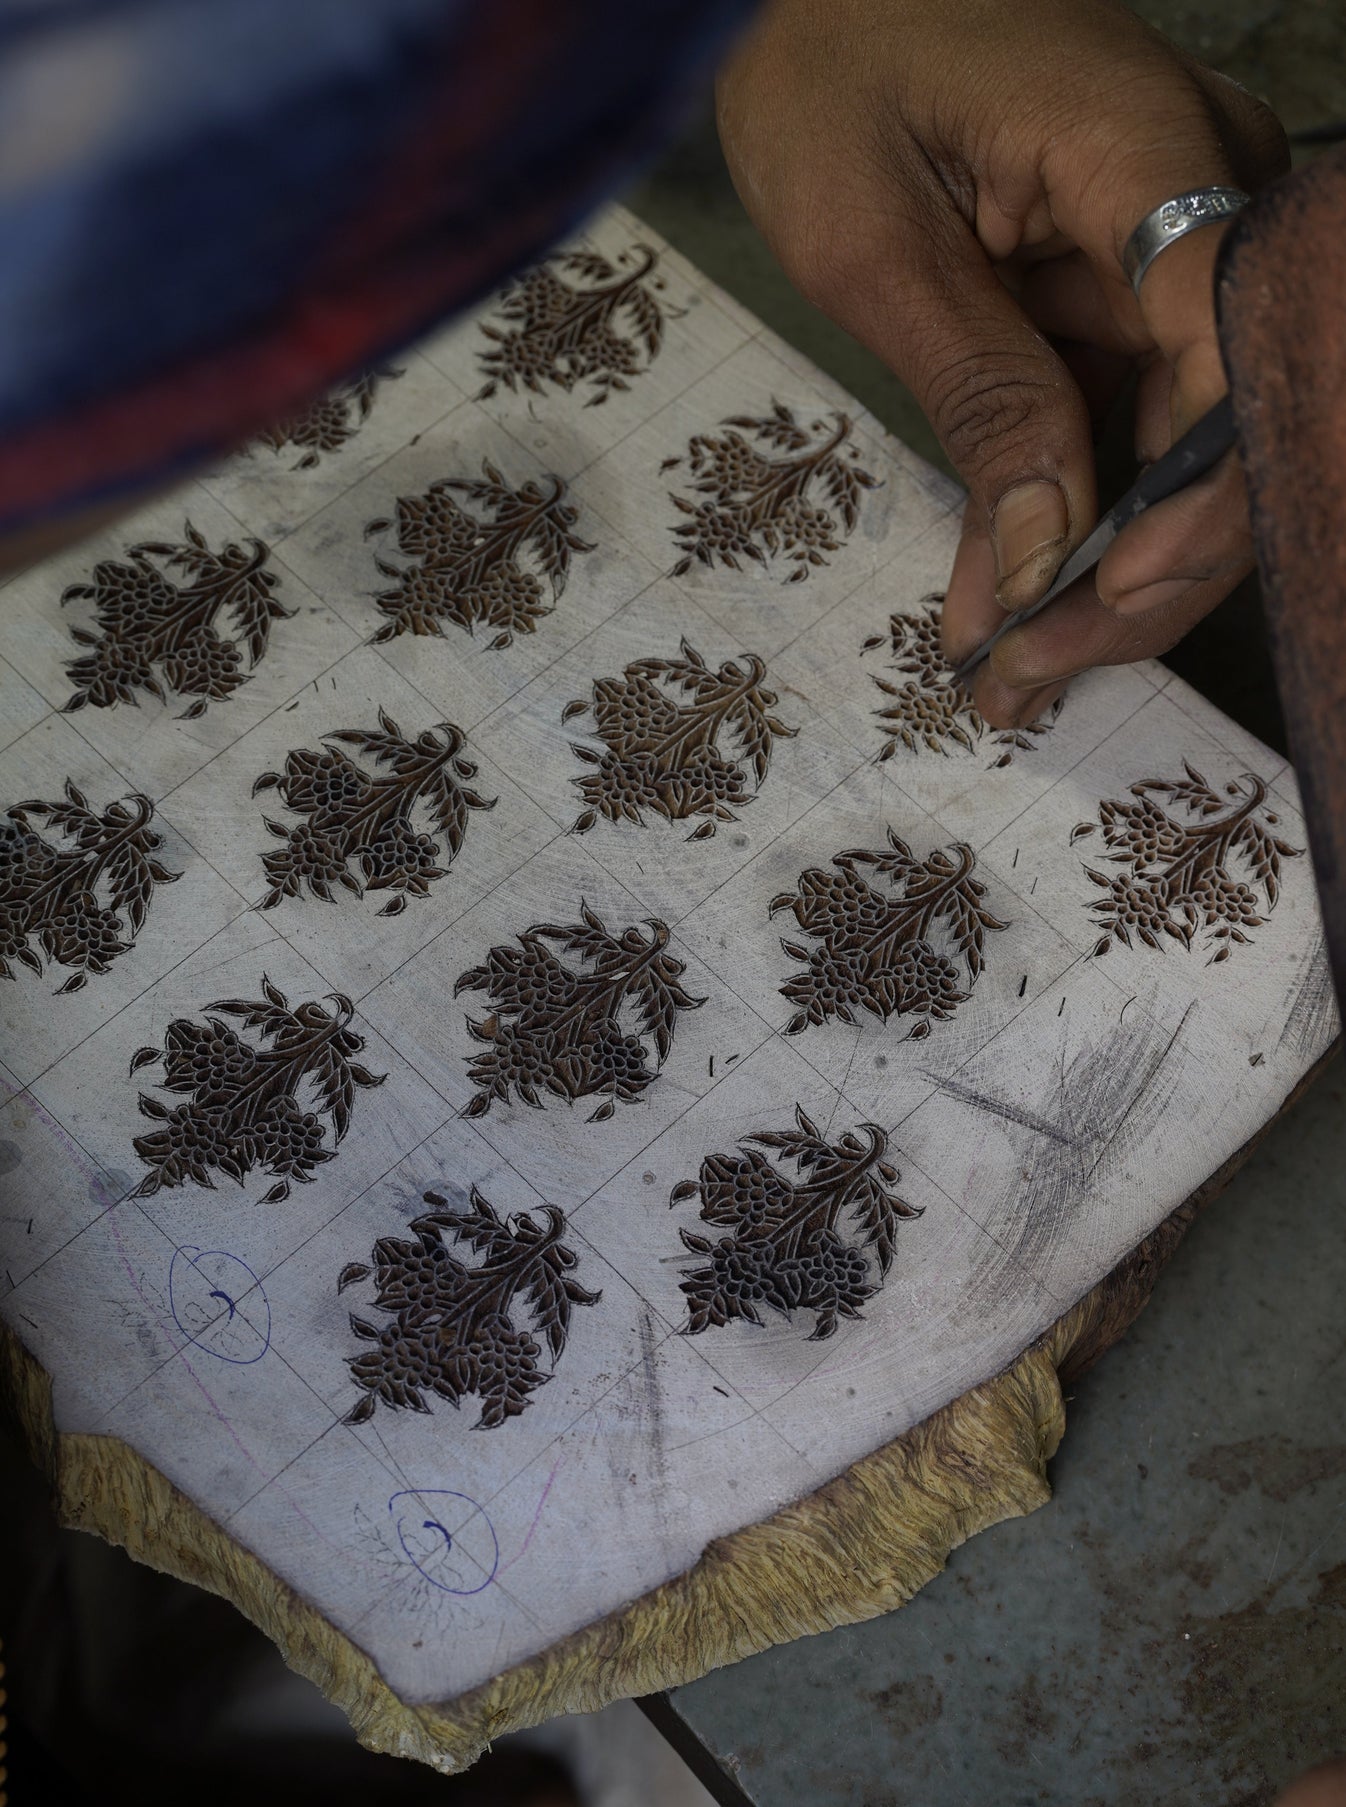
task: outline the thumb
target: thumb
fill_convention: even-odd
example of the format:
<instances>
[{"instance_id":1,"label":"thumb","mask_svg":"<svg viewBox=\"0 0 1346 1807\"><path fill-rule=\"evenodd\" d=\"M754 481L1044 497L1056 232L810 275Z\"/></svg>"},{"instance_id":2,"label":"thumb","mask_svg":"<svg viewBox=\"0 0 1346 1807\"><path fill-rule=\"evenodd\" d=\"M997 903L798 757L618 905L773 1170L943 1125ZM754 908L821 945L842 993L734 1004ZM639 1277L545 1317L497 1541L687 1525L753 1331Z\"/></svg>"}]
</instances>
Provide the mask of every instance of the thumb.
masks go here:
<instances>
[{"instance_id":1,"label":"thumb","mask_svg":"<svg viewBox=\"0 0 1346 1807\"><path fill-rule=\"evenodd\" d=\"M994 559L997 598L1005 610L1026 607L1044 592L1064 557L1092 526L1097 508L1090 420L1084 398L1067 368L996 275L973 232L951 204L932 197L927 211L867 262L867 278L845 284L841 323L886 363L912 391L970 492L978 532L989 532ZM838 313L836 289L826 305Z\"/></svg>"}]
</instances>

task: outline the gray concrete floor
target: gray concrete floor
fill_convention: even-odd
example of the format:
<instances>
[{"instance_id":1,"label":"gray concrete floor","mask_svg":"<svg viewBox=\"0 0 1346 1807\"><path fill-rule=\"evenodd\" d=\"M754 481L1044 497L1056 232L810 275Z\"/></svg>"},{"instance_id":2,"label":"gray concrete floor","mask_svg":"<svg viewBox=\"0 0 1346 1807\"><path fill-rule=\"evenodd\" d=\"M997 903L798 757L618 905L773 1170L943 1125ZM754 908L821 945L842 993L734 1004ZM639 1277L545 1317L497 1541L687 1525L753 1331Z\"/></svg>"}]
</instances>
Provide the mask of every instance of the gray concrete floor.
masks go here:
<instances>
[{"instance_id":1,"label":"gray concrete floor","mask_svg":"<svg viewBox=\"0 0 1346 1807\"><path fill-rule=\"evenodd\" d=\"M1133 1331L1073 1389L1065 1441L1050 1470L1055 1499L1032 1517L995 1527L954 1552L946 1571L896 1614L776 1649L671 1694L673 1712L750 1803L778 1807L1264 1807L1297 1772L1346 1748L1346 1455L1341 1406L1346 1375L1346 1239L1346 1113L1339 1060L1277 1128L1186 1238Z\"/></svg>"},{"instance_id":2,"label":"gray concrete floor","mask_svg":"<svg viewBox=\"0 0 1346 1807\"><path fill-rule=\"evenodd\" d=\"M1346 1143L1343 1074L1335 1064L1271 1135L1182 1246L1138 1326L1073 1392L1066 1441L1053 1466L1054 1503L1030 1519L997 1527L955 1553L946 1572L898 1614L769 1652L667 1696L673 1730L704 1760L724 1799L776 1807L953 1807L953 1803L1070 1807L1259 1807L1311 1762L1346 1750L1346 1441L1343 1436ZM855 394L907 442L940 465L943 457L912 399L888 370L792 292L742 212L722 165L707 109L685 140L628 198L631 206L695 262ZM1212 0L1204 6L1149 0L1140 10L1194 52L1268 98L1292 132L1346 119L1346 7L1341 0ZM1266 741L1284 743L1254 582L1170 656L1175 667Z\"/></svg>"}]
</instances>

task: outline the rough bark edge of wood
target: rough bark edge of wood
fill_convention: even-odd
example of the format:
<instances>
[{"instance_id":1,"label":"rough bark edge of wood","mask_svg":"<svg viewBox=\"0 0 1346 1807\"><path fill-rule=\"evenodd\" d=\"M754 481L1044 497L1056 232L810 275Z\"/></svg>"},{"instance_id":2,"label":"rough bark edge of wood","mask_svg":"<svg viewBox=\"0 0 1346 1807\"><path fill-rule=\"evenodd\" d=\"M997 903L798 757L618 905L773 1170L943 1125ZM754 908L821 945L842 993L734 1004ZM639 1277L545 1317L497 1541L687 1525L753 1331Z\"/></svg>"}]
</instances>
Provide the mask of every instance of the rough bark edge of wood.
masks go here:
<instances>
[{"instance_id":1,"label":"rough bark edge of wood","mask_svg":"<svg viewBox=\"0 0 1346 1807\"><path fill-rule=\"evenodd\" d=\"M688 1571L447 1704L411 1706L394 1696L366 1655L121 1439L55 1432L49 1378L9 1327L0 1322L0 1402L48 1479L61 1524L101 1535L141 1562L225 1597L277 1645L287 1662L342 1709L364 1745L452 1772L466 1768L495 1738L563 1713L597 1710L613 1700L674 1687L776 1644L870 1618L902 1605L941 1570L953 1548L997 1522L1035 1510L1051 1497L1045 1470L1066 1429L1062 1389L1118 1340L1147 1303L1160 1271L1191 1223L1337 1051L1335 1043L1287 1097L1278 1114L1013 1363L803 1499L760 1522L711 1543Z\"/></svg>"}]
</instances>

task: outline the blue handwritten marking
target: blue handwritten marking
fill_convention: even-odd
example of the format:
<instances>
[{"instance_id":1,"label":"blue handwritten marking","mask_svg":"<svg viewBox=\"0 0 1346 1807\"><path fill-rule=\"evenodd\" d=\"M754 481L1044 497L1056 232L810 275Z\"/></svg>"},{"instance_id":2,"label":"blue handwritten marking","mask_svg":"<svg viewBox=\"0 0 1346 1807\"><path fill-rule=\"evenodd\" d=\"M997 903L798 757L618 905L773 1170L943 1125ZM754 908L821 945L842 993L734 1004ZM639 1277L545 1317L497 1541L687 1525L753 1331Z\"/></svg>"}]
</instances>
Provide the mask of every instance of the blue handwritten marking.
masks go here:
<instances>
[{"instance_id":1,"label":"blue handwritten marking","mask_svg":"<svg viewBox=\"0 0 1346 1807\"><path fill-rule=\"evenodd\" d=\"M484 1508L469 1496L448 1490L403 1490L390 1497L389 1508L403 1552L424 1578L441 1591L464 1597L483 1591L494 1580L499 1566L499 1545L493 1525ZM439 1511L439 1517L414 1519L428 1509ZM412 1508L402 1508L402 1501L414 1502Z\"/></svg>"},{"instance_id":2,"label":"blue handwritten marking","mask_svg":"<svg viewBox=\"0 0 1346 1807\"><path fill-rule=\"evenodd\" d=\"M174 1323L190 1343L217 1358L235 1365L249 1365L260 1360L270 1348L270 1304L260 1281L248 1264L226 1250L203 1251L192 1245L176 1249L169 1270L169 1304ZM245 1316L236 1302L247 1294L250 1314ZM211 1301L220 1301L227 1309L227 1316L212 1307Z\"/></svg>"}]
</instances>

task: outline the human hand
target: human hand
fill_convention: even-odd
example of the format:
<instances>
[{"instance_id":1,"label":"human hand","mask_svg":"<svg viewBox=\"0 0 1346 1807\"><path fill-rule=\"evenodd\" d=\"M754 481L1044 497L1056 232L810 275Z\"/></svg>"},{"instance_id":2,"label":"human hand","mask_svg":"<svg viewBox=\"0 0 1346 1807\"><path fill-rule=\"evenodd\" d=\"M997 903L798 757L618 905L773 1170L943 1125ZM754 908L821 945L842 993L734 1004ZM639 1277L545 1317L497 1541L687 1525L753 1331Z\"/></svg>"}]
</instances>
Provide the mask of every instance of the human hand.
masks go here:
<instances>
[{"instance_id":1,"label":"human hand","mask_svg":"<svg viewBox=\"0 0 1346 1807\"><path fill-rule=\"evenodd\" d=\"M1190 188L1218 184L1253 191L1289 166L1285 136L1271 112L1243 89L1182 53L1115 0L775 0L720 77L718 105L723 150L744 205L802 293L881 357L914 392L970 493L944 607L945 653L958 664L1013 611L1035 602L1098 516L1091 426L1136 369L1135 446L1143 462L1156 458L1226 391L1215 330L1213 269L1222 229L1212 226L1184 237L1157 257L1135 298L1120 261L1131 230L1153 207ZM1034 621L1007 634L973 681L978 708L995 727L1027 723L1043 712L1074 672L1163 653L1234 588L1254 563L1242 472L1232 456L1188 490L1151 509L1116 539L1096 569Z\"/></svg>"},{"instance_id":2,"label":"human hand","mask_svg":"<svg viewBox=\"0 0 1346 1807\"><path fill-rule=\"evenodd\" d=\"M1346 1807L1346 1760L1339 1759L1317 1766L1300 1778L1277 1799L1276 1807Z\"/></svg>"}]
</instances>

